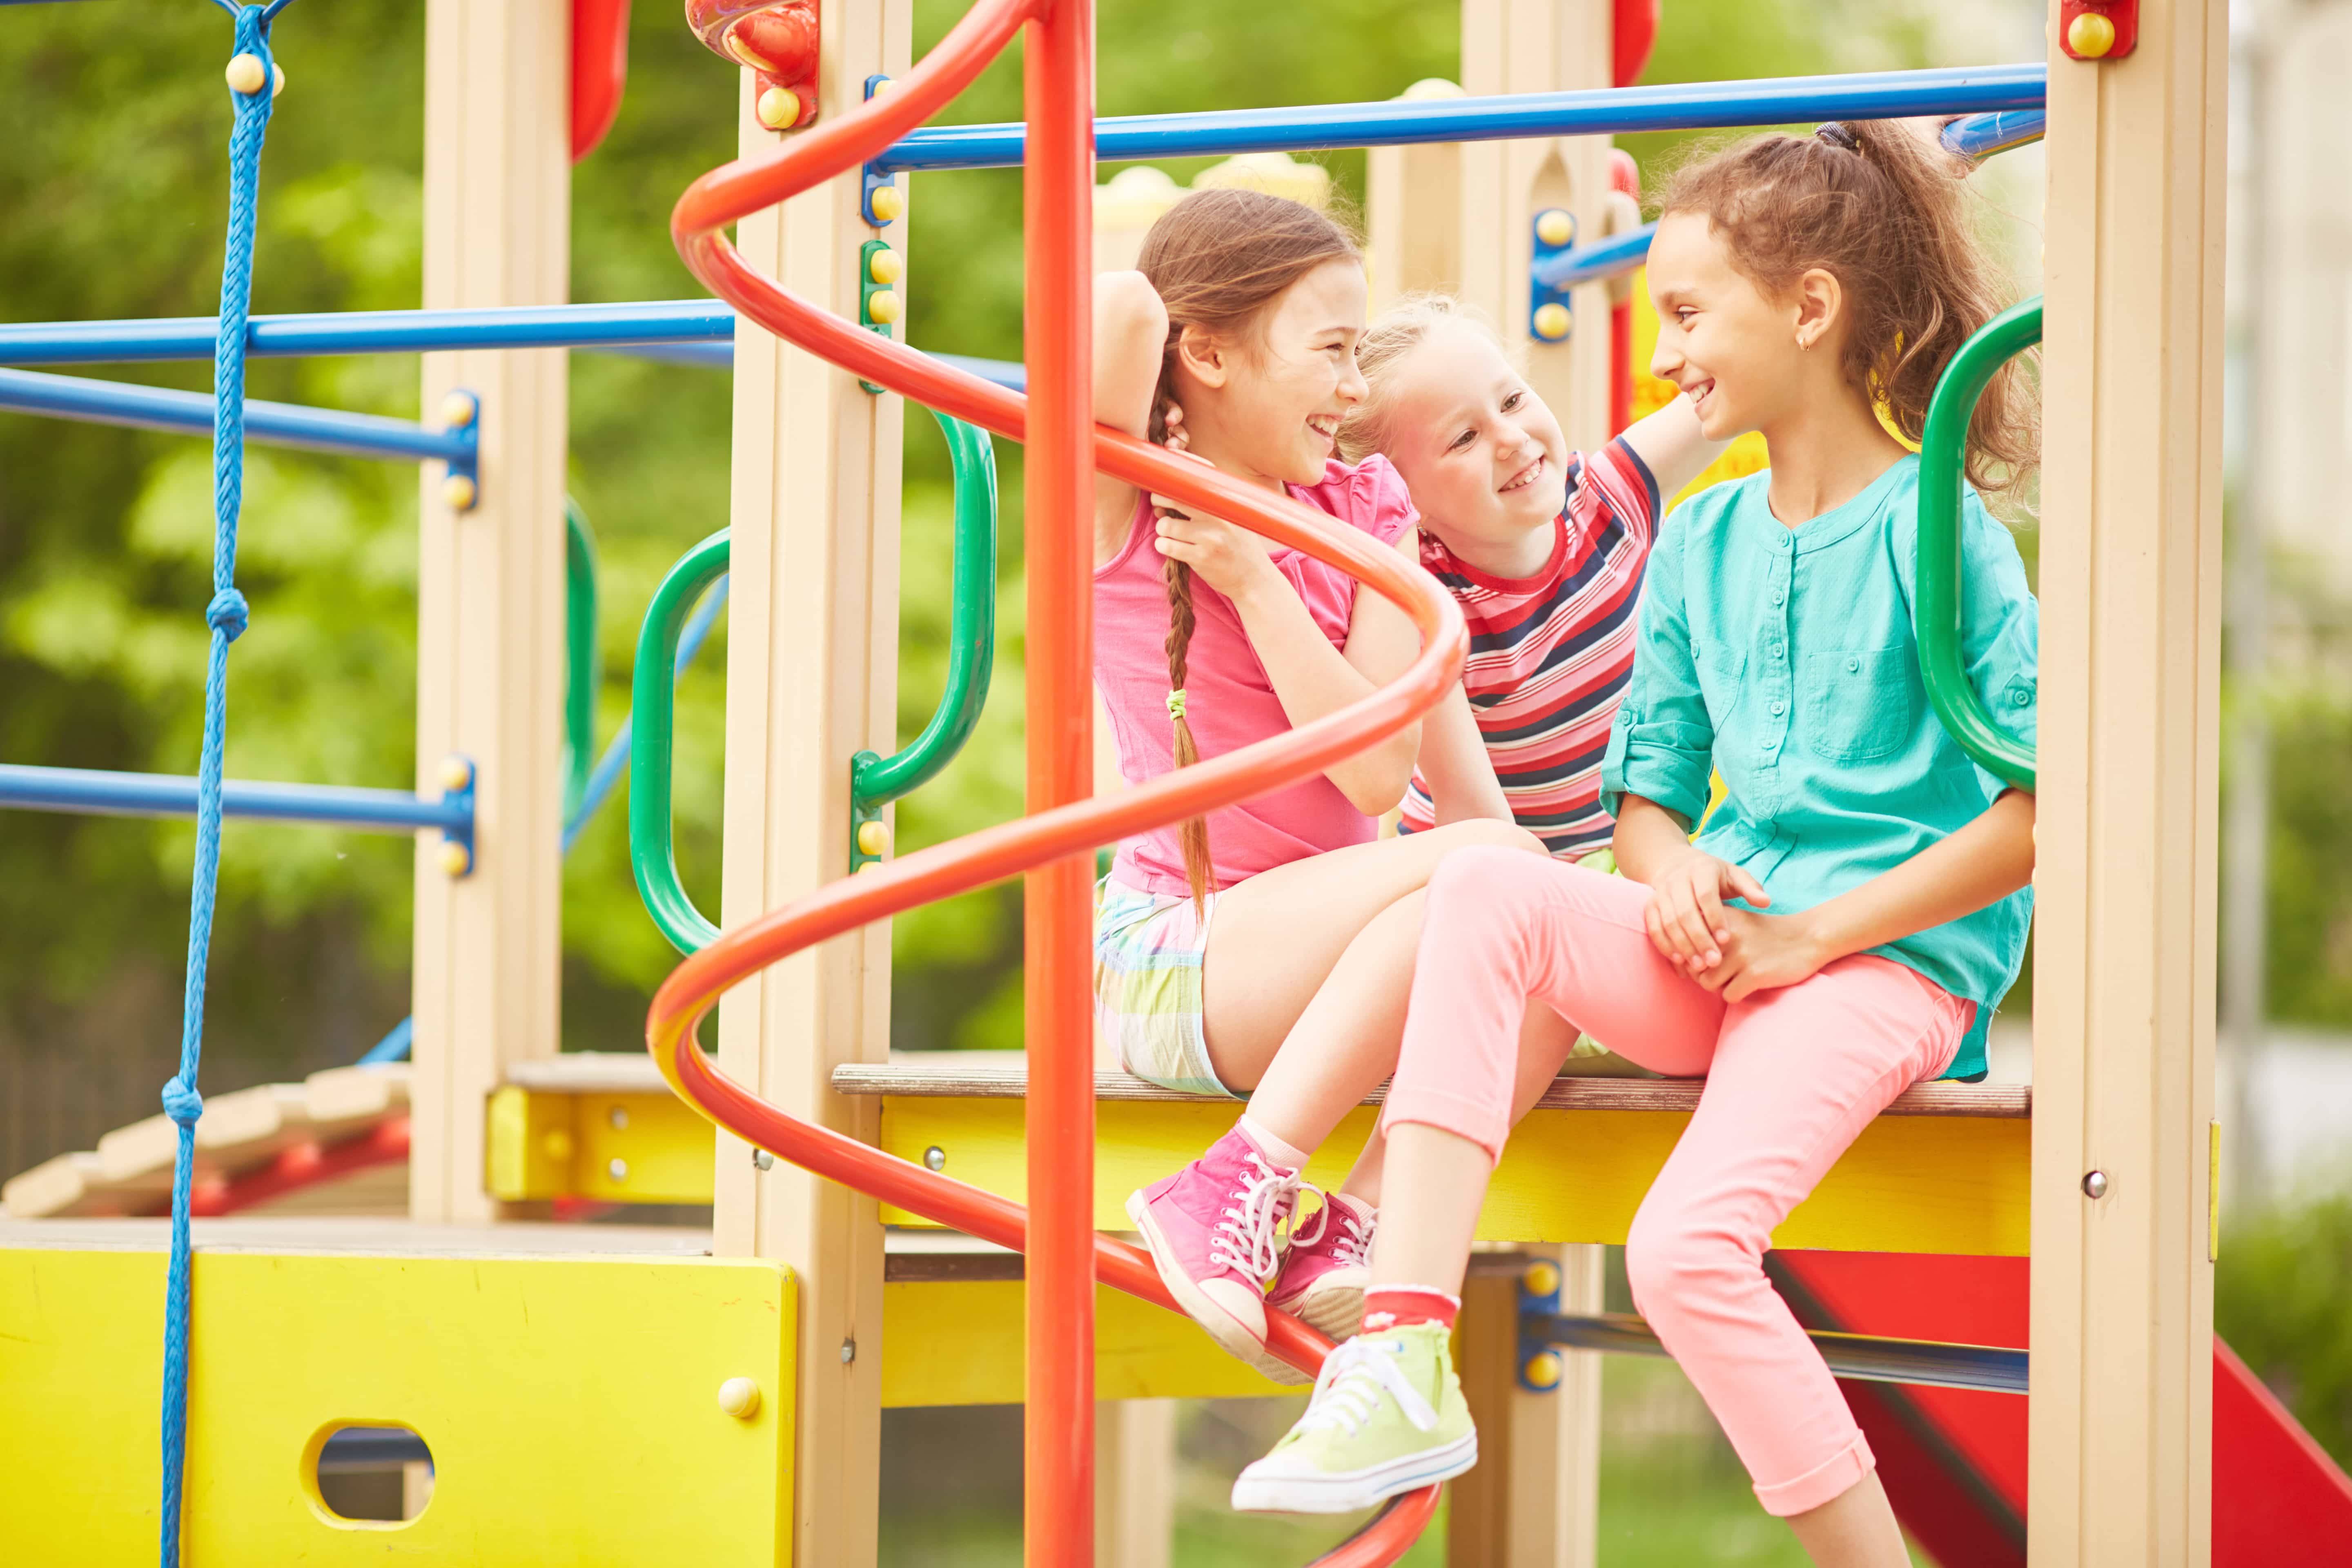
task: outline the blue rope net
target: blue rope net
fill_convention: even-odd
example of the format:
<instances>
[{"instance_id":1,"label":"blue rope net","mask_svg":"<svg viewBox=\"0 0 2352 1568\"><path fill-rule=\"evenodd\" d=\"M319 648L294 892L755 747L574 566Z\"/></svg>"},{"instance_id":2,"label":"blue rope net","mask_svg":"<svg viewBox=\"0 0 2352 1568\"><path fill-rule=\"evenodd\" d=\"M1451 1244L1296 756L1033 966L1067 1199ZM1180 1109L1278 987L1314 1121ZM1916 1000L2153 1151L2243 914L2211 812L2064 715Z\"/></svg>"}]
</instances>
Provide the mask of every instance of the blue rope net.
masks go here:
<instances>
[{"instance_id":1,"label":"blue rope net","mask_svg":"<svg viewBox=\"0 0 2352 1568\"><path fill-rule=\"evenodd\" d=\"M230 140L230 203L215 352L214 592L205 613L210 634L198 788L198 814L179 1071L163 1089L163 1108L177 1130L163 1375L161 1563L173 1568L179 1561L191 1327L191 1199L194 1129L204 1108L197 1083L201 1058L206 967L215 905L221 835L227 648L247 628L249 608L234 583L243 473L245 362L259 159L272 106L275 68L268 45L269 25L290 0L239 7L216 0L235 19L235 54L260 61L260 81L253 92L232 89L234 121Z\"/></svg>"}]
</instances>

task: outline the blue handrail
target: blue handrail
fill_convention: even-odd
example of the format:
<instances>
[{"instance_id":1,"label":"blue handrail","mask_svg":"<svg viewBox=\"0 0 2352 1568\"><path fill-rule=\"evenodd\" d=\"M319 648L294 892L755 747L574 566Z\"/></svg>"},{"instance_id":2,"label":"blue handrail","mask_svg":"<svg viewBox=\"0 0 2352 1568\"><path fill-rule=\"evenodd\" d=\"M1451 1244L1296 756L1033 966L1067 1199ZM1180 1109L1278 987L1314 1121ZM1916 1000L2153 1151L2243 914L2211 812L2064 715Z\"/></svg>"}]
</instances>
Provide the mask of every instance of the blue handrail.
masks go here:
<instances>
[{"instance_id":1,"label":"blue handrail","mask_svg":"<svg viewBox=\"0 0 2352 1568\"><path fill-rule=\"evenodd\" d=\"M436 800L391 789L227 780L222 784L225 816L279 820L361 830L404 834L426 829L463 835L472 831L474 814L470 793L452 790ZM71 814L162 817L195 816L198 780L188 776L0 763L0 806Z\"/></svg>"},{"instance_id":2,"label":"blue handrail","mask_svg":"<svg viewBox=\"0 0 2352 1568\"><path fill-rule=\"evenodd\" d=\"M275 445L341 455L414 460L440 460L469 468L476 460L478 425L440 431L404 420L257 400L246 401L246 437ZM0 409L104 424L208 436L214 426L214 401L210 395L68 376L0 368Z\"/></svg>"},{"instance_id":3,"label":"blue handrail","mask_svg":"<svg viewBox=\"0 0 2352 1568\"><path fill-rule=\"evenodd\" d=\"M1100 119L1096 123L1096 157L1102 163L1184 156L1734 127L1822 121L1886 119L2041 108L2045 99L2046 66L2029 64L1654 86L1533 94L1366 102ZM870 166L883 172L1011 167L1022 163L1024 130L1018 122L919 129L883 153Z\"/></svg>"}]
</instances>

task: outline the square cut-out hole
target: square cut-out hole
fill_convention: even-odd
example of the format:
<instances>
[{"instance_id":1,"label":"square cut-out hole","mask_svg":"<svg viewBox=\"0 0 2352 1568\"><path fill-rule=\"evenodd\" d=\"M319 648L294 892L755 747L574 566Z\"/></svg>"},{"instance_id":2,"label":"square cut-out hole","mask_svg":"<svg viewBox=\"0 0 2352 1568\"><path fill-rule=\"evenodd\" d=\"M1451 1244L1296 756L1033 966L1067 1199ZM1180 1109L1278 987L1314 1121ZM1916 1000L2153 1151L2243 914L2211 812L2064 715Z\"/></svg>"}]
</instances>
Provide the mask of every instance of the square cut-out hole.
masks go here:
<instances>
[{"instance_id":1,"label":"square cut-out hole","mask_svg":"<svg viewBox=\"0 0 2352 1568\"><path fill-rule=\"evenodd\" d=\"M331 1429L318 1445L310 1479L318 1502L336 1521L379 1528L404 1524L420 1516L431 1500L435 1463L423 1437L411 1428L395 1425L348 1425Z\"/></svg>"}]
</instances>

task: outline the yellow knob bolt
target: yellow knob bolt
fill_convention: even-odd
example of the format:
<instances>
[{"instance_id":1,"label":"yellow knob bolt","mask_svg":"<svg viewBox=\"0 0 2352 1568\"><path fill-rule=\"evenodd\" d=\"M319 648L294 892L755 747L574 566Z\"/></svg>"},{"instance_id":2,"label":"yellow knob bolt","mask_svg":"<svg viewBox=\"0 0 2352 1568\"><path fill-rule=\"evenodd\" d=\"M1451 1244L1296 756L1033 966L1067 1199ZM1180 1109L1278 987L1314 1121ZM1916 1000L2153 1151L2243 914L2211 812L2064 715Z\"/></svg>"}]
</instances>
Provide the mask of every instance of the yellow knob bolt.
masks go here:
<instances>
[{"instance_id":1,"label":"yellow knob bolt","mask_svg":"<svg viewBox=\"0 0 2352 1568\"><path fill-rule=\"evenodd\" d=\"M473 782L473 771L471 763L461 756L452 755L443 759L438 770L439 783L445 791L460 791Z\"/></svg>"},{"instance_id":2,"label":"yellow knob bolt","mask_svg":"<svg viewBox=\"0 0 2352 1568\"><path fill-rule=\"evenodd\" d=\"M1549 1259L1537 1259L1528 1266L1522 1275L1522 1286L1528 1294L1540 1297L1551 1295L1561 1287L1561 1275L1558 1264Z\"/></svg>"},{"instance_id":3,"label":"yellow knob bolt","mask_svg":"<svg viewBox=\"0 0 2352 1568\"><path fill-rule=\"evenodd\" d=\"M273 79L271 91L273 100L282 94L286 85L286 76L283 68L273 61L272 66Z\"/></svg>"},{"instance_id":4,"label":"yellow knob bolt","mask_svg":"<svg viewBox=\"0 0 2352 1568\"><path fill-rule=\"evenodd\" d=\"M2086 11L2077 15L2067 27L2067 44L2071 52L2079 58L2095 58L2105 56L2113 47L2116 40L2116 29L2113 22L2106 16Z\"/></svg>"},{"instance_id":5,"label":"yellow knob bolt","mask_svg":"<svg viewBox=\"0 0 2352 1568\"><path fill-rule=\"evenodd\" d=\"M445 479L442 488L442 499L445 505L454 511L466 511L472 510L477 503L478 493L476 480L463 474L451 474Z\"/></svg>"},{"instance_id":6,"label":"yellow knob bolt","mask_svg":"<svg viewBox=\"0 0 2352 1568\"><path fill-rule=\"evenodd\" d=\"M1572 321L1568 307L1555 301L1541 306L1534 312L1533 324L1537 336L1547 342L1559 342L1569 335Z\"/></svg>"},{"instance_id":7,"label":"yellow knob bolt","mask_svg":"<svg viewBox=\"0 0 2352 1568\"><path fill-rule=\"evenodd\" d=\"M860 875L879 870L883 868L884 862L877 860L868 860L856 867L856 873Z\"/></svg>"},{"instance_id":8,"label":"yellow knob bolt","mask_svg":"<svg viewBox=\"0 0 2352 1568\"><path fill-rule=\"evenodd\" d=\"M450 428L463 428L471 425L478 414L478 405L472 394L459 390L454 390L445 395L440 405L441 419L445 426Z\"/></svg>"},{"instance_id":9,"label":"yellow knob bolt","mask_svg":"<svg viewBox=\"0 0 2352 1568\"><path fill-rule=\"evenodd\" d=\"M902 314L902 302L899 295L893 289L880 288L868 296L866 302L866 315L874 323L887 324L895 322Z\"/></svg>"},{"instance_id":10,"label":"yellow knob bolt","mask_svg":"<svg viewBox=\"0 0 2352 1568\"><path fill-rule=\"evenodd\" d=\"M472 856L462 843L453 840L445 843L442 847L441 858L443 868L446 874L453 878L465 876L471 870Z\"/></svg>"},{"instance_id":11,"label":"yellow knob bolt","mask_svg":"<svg viewBox=\"0 0 2352 1568\"><path fill-rule=\"evenodd\" d=\"M1563 1364L1559 1353L1549 1351L1540 1351L1530 1356L1522 1370L1523 1378L1529 1386L1540 1390L1549 1390L1558 1387L1564 1374Z\"/></svg>"},{"instance_id":12,"label":"yellow knob bolt","mask_svg":"<svg viewBox=\"0 0 2352 1568\"><path fill-rule=\"evenodd\" d=\"M756 114L761 123L769 129L779 132L790 129L799 121L801 115L801 105L797 95L782 87L770 87L761 91L756 102Z\"/></svg>"},{"instance_id":13,"label":"yellow knob bolt","mask_svg":"<svg viewBox=\"0 0 2352 1568\"><path fill-rule=\"evenodd\" d=\"M230 59L225 70L226 82L233 91L248 96L258 92L270 79L261 58L250 53L240 53Z\"/></svg>"},{"instance_id":14,"label":"yellow knob bolt","mask_svg":"<svg viewBox=\"0 0 2352 1568\"><path fill-rule=\"evenodd\" d=\"M1564 209L1550 208L1538 215L1535 226L1538 237L1546 246L1557 247L1568 245L1573 237L1574 226L1571 215Z\"/></svg>"},{"instance_id":15,"label":"yellow knob bolt","mask_svg":"<svg viewBox=\"0 0 2352 1568\"><path fill-rule=\"evenodd\" d=\"M890 835L887 824L878 819L866 821L859 826L856 832L856 847L861 854L872 857L880 857L888 851L890 841Z\"/></svg>"},{"instance_id":16,"label":"yellow knob bolt","mask_svg":"<svg viewBox=\"0 0 2352 1568\"><path fill-rule=\"evenodd\" d=\"M719 1406L729 1415L743 1420L749 1420L757 1415L761 1405L761 1392L757 1383L749 1377L733 1377L723 1382L718 1393Z\"/></svg>"},{"instance_id":17,"label":"yellow knob bolt","mask_svg":"<svg viewBox=\"0 0 2352 1568\"><path fill-rule=\"evenodd\" d=\"M868 263L868 278L873 283L885 286L894 286L903 279L906 269L905 259L902 253L887 247L875 250L871 255Z\"/></svg>"},{"instance_id":18,"label":"yellow knob bolt","mask_svg":"<svg viewBox=\"0 0 2352 1568\"><path fill-rule=\"evenodd\" d=\"M906 211L906 196L901 187L893 184L877 187L873 193L870 203L870 208L877 223L884 225L893 222L903 216Z\"/></svg>"},{"instance_id":19,"label":"yellow knob bolt","mask_svg":"<svg viewBox=\"0 0 2352 1568\"><path fill-rule=\"evenodd\" d=\"M569 1163L573 1151L573 1142L570 1131L560 1128L549 1130L542 1138L542 1150L548 1159L560 1164Z\"/></svg>"},{"instance_id":20,"label":"yellow knob bolt","mask_svg":"<svg viewBox=\"0 0 2352 1568\"><path fill-rule=\"evenodd\" d=\"M879 77L874 80L869 97L879 97L886 93L896 89L898 84L896 79L886 77Z\"/></svg>"}]
</instances>

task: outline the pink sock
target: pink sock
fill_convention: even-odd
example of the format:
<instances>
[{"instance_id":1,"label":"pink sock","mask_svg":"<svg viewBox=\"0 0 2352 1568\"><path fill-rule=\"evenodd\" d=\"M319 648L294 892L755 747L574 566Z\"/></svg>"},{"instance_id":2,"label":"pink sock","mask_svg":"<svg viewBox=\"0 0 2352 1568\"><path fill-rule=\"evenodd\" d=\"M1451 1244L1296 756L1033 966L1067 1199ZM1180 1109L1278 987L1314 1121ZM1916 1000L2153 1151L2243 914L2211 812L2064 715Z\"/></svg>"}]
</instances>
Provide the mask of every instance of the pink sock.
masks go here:
<instances>
[{"instance_id":1,"label":"pink sock","mask_svg":"<svg viewBox=\"0 0 2352 1568\"><path fill-rule=\"evenodd\" d=\"M1400 1285L1375 1287L1366 1291L1362 1329L1368 1332L1413 1324L1436 1322L1450 1330L1454 1326L1461 1305L1460 1298L1432 1288Z\"/></svg>"},{"instance_id":2,"label":"pink sock","mask_svg":"<svg viewBox=\"0 0 2352 1568\"><path fill-rule=\"evenodd\" d=\"M1243 1134L1268 1162L1277 1166L1292 1170L1301 1169L1308 1161L1310 1154L1274 1134L1245 1112L1236 1124Z\"/></svg>"}]
</instances>

